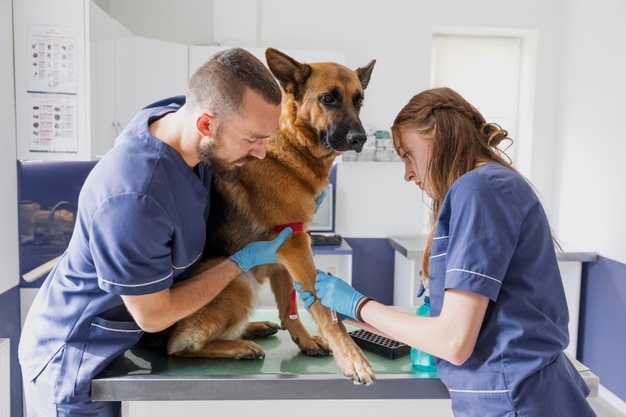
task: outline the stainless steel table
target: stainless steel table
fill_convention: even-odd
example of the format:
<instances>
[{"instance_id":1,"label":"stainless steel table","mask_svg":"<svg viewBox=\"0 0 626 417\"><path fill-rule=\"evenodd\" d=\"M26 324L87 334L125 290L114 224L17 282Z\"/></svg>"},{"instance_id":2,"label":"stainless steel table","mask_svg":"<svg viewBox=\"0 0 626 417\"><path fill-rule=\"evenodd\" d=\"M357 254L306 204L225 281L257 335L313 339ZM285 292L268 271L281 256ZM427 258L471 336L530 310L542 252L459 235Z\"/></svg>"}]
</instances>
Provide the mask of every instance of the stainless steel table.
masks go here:
<instances>
[{"instance_id":1,"label":"stainless steel table","mask_svg":"<svg viewBox=\"0 0 626 417\"><path fill-rule=\"evenodd\" d=\"M265 350L265 359L249 360L232 360L172 357L137 347L131 349L112 363L107 369L92 382L92 400L97 401L247 400L259 400L352 399L441 399L450 398L447 390L436 373L426 373L413 370L409 355L393 360L365 352L376 373L377 382L370 386L358 386L343 377L332 357L310 357L300 352L286 331L279 331L276 335L256 340ZM579 370L597 396L598 378L582 365L578 363ZM262 309L256 313L254 319L279 321L275 309ZM308 312L301 311L301 320L310 329L317 328Z\"/></svg>"},{"instance_id":2,"label":"stainless steel table","mask_svg":"<svg viewBox=\"0 0 626 417\"><path fill-rule=\"evenodd\" d=\"M308 399L434 399L449 398L447 390L436 374L419 372L413 369L409 356L391 360L378 355L366 352L376 374L377 382L370 386L359 386L344 378L332 357L308 357L292 342L287 331L279 331L276 335L254 340L265 350L265 359L249 360L232 360L172 357L137 347L131 349L115 361L99 376L92 382L92 400L98 401L191 400L241 400ZM253 319L279 321L275 309L260 309ZM316 325L307 311L300 311L301 320L315 334ZM356 329L348 326L348 330Z\"/></svg>"}]
</instances>

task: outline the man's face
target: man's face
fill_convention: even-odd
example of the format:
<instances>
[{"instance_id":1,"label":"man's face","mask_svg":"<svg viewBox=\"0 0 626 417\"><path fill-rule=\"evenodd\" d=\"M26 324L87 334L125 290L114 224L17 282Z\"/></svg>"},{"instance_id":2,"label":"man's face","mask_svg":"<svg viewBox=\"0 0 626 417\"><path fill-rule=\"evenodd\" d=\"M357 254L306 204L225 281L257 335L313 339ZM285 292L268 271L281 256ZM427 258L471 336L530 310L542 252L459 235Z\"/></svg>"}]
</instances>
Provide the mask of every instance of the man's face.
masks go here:
<instances>
[{"instance_id":1,"label":"man's face","mask_svg":"<svg viewBox=\"0 0 626 417\"><path fill-rule=\"evenodd\" d=\"M213 137L204 137L198 147L198 154L201 162L214 172L231 172L255 159L263 159L266 153L267 139L277 128L280 114L280 106L267 103L262 97L252 90L246 90L243 101L243 116L235 117L228 123L224 124L220 123L219 117L214 117L215 131Z\"/></svg>"}]
</instances>

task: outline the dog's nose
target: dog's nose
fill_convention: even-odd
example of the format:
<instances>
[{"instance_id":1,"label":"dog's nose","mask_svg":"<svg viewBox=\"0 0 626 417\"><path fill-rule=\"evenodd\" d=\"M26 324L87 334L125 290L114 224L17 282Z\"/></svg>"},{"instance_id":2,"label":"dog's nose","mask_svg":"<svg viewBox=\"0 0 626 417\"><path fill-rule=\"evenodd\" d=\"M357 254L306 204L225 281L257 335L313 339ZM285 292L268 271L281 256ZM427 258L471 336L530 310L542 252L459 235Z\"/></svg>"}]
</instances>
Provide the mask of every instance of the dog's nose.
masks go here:
<instances>
[{"instance_id":1,"label":"dog's nose","mask_svg":"<svg viewBox=\"0 0 626 417\"><path fill-rule=\"evenodd\" d=\"M367 139L366 134L363 132L349 132L348 135L348 141L353 149L361 147L366 141Z\"/></svg>"}]
</instances>

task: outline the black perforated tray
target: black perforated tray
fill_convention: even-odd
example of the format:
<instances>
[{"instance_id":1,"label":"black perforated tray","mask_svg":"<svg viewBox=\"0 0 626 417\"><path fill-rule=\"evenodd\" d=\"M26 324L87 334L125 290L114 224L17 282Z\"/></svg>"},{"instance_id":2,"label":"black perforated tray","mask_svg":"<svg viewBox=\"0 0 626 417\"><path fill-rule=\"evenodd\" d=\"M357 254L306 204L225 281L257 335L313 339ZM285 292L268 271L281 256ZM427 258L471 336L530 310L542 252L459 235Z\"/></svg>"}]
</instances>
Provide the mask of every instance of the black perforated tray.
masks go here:
<instances>
[{"instance_id":1,"label":"black perforated tray","mask_svg":"<svg viewBox=\"0 0 626 417\"><path fill-rule=\"evenodd\" d=\"M371 352L390 359L396 359L405 356L410 353L410 346L400 342L360 329L348 333L358 346L366 351Z\"/></svg>"}]
</instances>

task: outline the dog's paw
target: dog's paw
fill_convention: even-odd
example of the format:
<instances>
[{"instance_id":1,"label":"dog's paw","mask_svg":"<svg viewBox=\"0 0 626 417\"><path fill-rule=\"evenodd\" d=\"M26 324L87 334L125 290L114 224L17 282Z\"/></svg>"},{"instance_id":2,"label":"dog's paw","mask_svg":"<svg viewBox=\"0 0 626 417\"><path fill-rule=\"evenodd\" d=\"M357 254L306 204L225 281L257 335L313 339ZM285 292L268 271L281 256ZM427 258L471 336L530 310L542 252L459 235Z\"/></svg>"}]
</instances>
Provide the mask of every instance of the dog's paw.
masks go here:
<instances>
[{"instance_id":1,"label":"dog's paw","mask_svg":"<svg viewBox=\"0 0 626 417\"><path fill-rule=\"evenodd\" d=\"M251 341L239 341L241 342L238 347L236 352L233 352L234 356L233 357L237 359L262 359L265 357L265 353L261 347L257 344Z\"/></svg>"},{"instance_id":2,"label":"dog's paw","mask_svg":"<svg viewBox=\"0 0 626 417\"><path fill-rule=\"evenodd\" d=\"M304 339L293 340L298 346L302 352L309 356L328 356L332 352L330 348L323 338L319 336L311 336L310 338Z\"/></svg>"},{"instance_id":3,"label":"dog's paw","mask_svg":"<svg viewBox=\"0 0 626 417\"><path fill-rule=\"evenodd\" d=\"M376 380L375 374L369 362L360 350L356 350L352 352L347 352L347 355L335 355L336 360L344 376L349 379L352 380L355 385L372 385Z\"/></svg>"},{"instance_id":4,"label":"dog's paw","mask_svg":"<svg viewBox=\"0 0 626 417\"><path fill-rule=\"evenodd\" d=\"M242 337L246 338L265 337L270 336L276 334L280 329L281 331L281 326L273 322L267 321L259 321L257 322L249 322L244 332Z\"/></svg>"}]
</instances>

